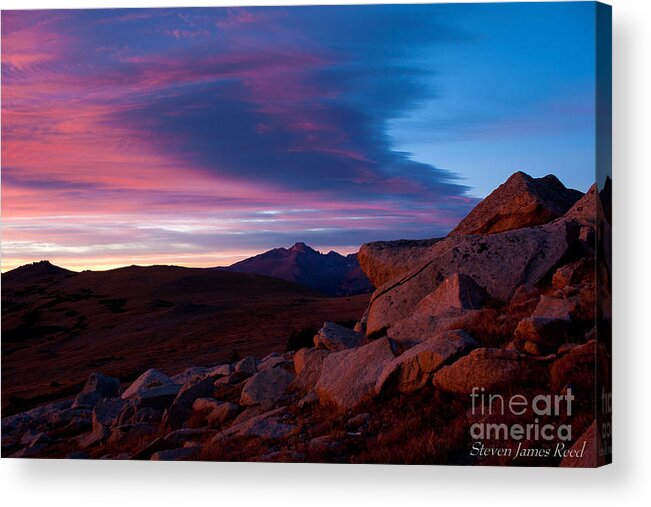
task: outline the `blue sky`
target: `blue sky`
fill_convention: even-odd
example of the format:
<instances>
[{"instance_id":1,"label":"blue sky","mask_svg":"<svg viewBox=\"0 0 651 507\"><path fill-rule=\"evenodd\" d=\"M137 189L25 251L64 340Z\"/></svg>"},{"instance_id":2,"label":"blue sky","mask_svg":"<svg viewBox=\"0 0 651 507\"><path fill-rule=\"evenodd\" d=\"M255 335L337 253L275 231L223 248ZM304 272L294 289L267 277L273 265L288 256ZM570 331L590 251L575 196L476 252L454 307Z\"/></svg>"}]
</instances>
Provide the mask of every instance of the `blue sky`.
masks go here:
<instances>
[{"instance_id":1,"label":"blue sky","mask_svg":"<svg viewBox=\"0 0 651 507\"><path fill-rule=\"evenodd\" d=\"M585 191L594 180L595 78L595 7L592 2L536 3L59 11L5 11L2 18L3 166L3 268L45 257L71 267L107 267L135 263L224 264L270 248L303 241L325 250L355 251L362 242L403 238L425 238L445 234L482 198L518 169L537 177L554 172L566 185Z\"/></svg>"}]
</instances>

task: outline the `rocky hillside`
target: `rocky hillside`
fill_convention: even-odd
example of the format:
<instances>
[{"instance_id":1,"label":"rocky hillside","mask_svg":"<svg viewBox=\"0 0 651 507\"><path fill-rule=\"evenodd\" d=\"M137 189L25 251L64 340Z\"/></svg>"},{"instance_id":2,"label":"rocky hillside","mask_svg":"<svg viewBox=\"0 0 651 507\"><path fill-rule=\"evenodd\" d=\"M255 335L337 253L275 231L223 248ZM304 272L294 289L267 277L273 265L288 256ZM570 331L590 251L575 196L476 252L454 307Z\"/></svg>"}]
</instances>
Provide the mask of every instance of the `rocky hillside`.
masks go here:
<instances>
[{"instance_id":1,"label":"rocky hillside","mask_svg":"<svg viewBox=\"0 0 651 507\"><path fill-rule=\"evenodd\" d=\"M330 296L341 296L371 293L373 289L372 285L360 267L356 253L345 256L333 251L324 254L315 250L304 243L297 243L288 249L282 248L277 248L236 263L226 268L218 268L231 271L269 276L296 283Z\"/></svg>"},{"instance_id":2,"label":"rocky hillside","mask_svg":"<svg viewBox=\"0 0 651 507\"><path fill-rule=\"evenodd\" d=\"M600 458L595 441L595 367L608 377L609 335L598 334L595 325L610 318L607 285L610 272L594 239L608 226L595 188L577 199L551 176L520 187L520 181L531 179L518 173L508 181L525 193L516 202L538 204L514 206L514 195L500 187L469 215L471 234L463 233L463 222L448 237L426 243L391 242L364 246L359 254L362 266L377 289L354 330L327 321L314 337L312 347L189 370L174 376L149 369L125 389L117 379L94 373L76 397L2 419L2 455L172 460L176 459L351 462L356 463L415 463L558 466L594 466ZM518 458L470 451L476 443L469 428L493 423L569 425L571 434L564 444L574 452L540 458L536 449L553 449L556 443L532 437L521 442L527 452ZM517 416L471 411L470 395L481 386L487 393L518 394L529 400L540 394L575 397L571 412L539 416L528 406ZM475 210L487 209L483 221Z\"/></svg>"}]
</instances>

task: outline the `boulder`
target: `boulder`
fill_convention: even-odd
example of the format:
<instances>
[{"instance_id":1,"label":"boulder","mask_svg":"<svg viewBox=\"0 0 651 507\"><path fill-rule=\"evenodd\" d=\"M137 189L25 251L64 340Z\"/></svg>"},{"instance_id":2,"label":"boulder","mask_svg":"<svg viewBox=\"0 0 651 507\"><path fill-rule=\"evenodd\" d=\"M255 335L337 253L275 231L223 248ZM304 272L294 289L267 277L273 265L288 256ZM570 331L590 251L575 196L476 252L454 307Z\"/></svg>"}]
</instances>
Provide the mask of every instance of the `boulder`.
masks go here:
<instances>
[{"instance_id":1,"label":"boulder","mask_svg":"<svg viewBox=\"0 0 651 507\"><path fill-rule=\"evenodd\" d=\"M260 371L246 381L241 393L240 404L244 406L274 404L282 398L286 393L288 387L294 376L282 368L273 368L266 370Z\"/></svg>"},{"instance_id":2,"label":"boulder","mask_svg":"<svg viewBox=\"0 0 651 507\"><path fill-rule=\"evenodd\" d=\"M543 352L554 350L567 338L573 315L576 310L577 302L574 298L557 299L542 295L531 316L519 322L514 334L516 341L532 344L530 352Z\"/></svg>"},{"instance_id":3,"label":"boulder","mask_svg":"<svg viewBox=\"0 0 651 507\"><path fill-rule=\"evenodd\" d=\"M375 391L378 395L386 388L391 385L395 386L399 392L408 393L422 388L430 381L432 374L455 358L469 350L478 346L477 342L466 332L462 330L455 330L440 334L408 350L388 363L383 370L375 385Z\"/></svg>"},{"instance_id":4,"label":"boulder","mask_svg":"<svg viewBox=\"0 0 651 507\"><path fill-rule=\"evenodd\" d=\"M257 370L255 358L251 356L247 356L233 365L233 372L247 376L251 376L255 374Z\"/></svg>"},{"instance_id":5,"label":"boulder","mask_svg":"<svg viewBox=\"0 0 651 507\"><path fill-rule=\"evenodd\" d=\"M192 407L193 412L198 412L206 414L213 410L215 408L219 406L222 402L214 398L197 398L194 402Z\"/></svg>"},{"instance_id":6,"label":"boulder","mask_svg":"<svg viewBox=\"0 0 651 507\"><path fill-rule=\"evenodd\" d=\"M364 344L366 340L363 334L332 322L325 322L323 326L314 337L314 344L316 348L334 351L340 351L346 349L354 348Z\"/></svg>"},{"instance_id":7,"label":"boulder","mask_svg":"<svg viewBox=\"0 0 651 507\"><path fill-rule=\"evenodd\" d=\"M362 245L357 255L361 268L376 288L381 286L389 281L406 273L418 267L429 260L429 249L439 239L429 239L427 240L404 240L381 242L373 242Z\"/></svg>"},{"instance_id":8,"label":"boulder","mask_svg":"<svg viewBox=\"0 0 651 507\"><path fill-rule=\"evenodd\" d=\"M207 377L195 384L192 379L187 381L183 386L167 411L164 417L164 426L173 429L180 428L187 419L191 412L193 404L197 398L212 396L214 388L213 384L214 379Z\"/></svg>"},{"instance_id":9,"label":"boulder","mask_svg":"<svg viewBox=\"0 0 651 507\"><path fill-rule=\"evenodd\" d=\"M444 314L453 310L480 309L486 298L486 294L483 288L478 285L470 276L458 273L454 273L448 277L430 294L424 297L416 306L415 313L424 314L428 316L435 316Z\"/></svg>"},{"instance_id":10,"label":"boulder","mask_svg":"<svg viewBox=\"0 0 651 507\"><path fill-rule=\"evenodd\" d=\"M223 402L214 408L208 415L206 420L209 427L219 426L236 417L239 411L239 405L231 402Z\"/></svg>"},{"instance_id":11,"label":"boulder","mask_svg":"<svg viewBox=\"0 0 651 507\"><path fill-rule=\"evenodd\" d=\"M380 335L397 322L410 316L420 301L439 287L445 279L456 273L469 276L495 300L505 302L509 300L519 286L533 287L554 268L578 239L578 229L575 224L562 219L540 227L520 229L486 236L452 236L438 242L430 248L431 258L427 263L379 288L373 295L369 306L366 332L369 337Z\"/></svg>"},{"instance_id":12,"label":"boulder","mask_svg":"<svg viewBox=\"0 0 651 507\"><path fill-rule=\"evenodd\" d=\"M294 424L290 424L287 420L289 416L284 406L258 415L240 423L235 424L219 433L212 440L213 444L218 444L227 439L235 437L254 437L266 440L275 440L282 439L295 432L297 428Z\"/></svg>"},{"instance_id":13,"label":"boulder","mask_svg":"<svg viewBox=\"0 0 651 507\"><path fill-rule=\"evenodd\" d=\"M111 431L106 443L112 446L130 446L145 441L150 441L154 439L158 436L159 429L155 426L147 423L140 422L138 423L115 426Z\"/></svg>"},{"instance_id":14,"label":"boulder","mask_svg":"<svg viewBox=\"0 0 651 507\"><path fill-rule=\"evenodd\" d=\"M303 348L296 352L294 356L294 368L297 375L290 385L290 390L297 391L306 392L314 388L320 375L324 358L330 354L329 351L311 348Z\"/></svg>"},{"instance_id":15,"label":"boulder","mask_svg":"<svg viewBox=\"0 0 651 507\"><path fill-rule=\"evenodd\" d=\"M163 410L169 407L181 390L182 386L178 384L167 384L158 386L142 391L137 394L133 395L131 399L136 407L141 408L149 408L157 410Z\"/></svg>"},{"instance_id":16,"label":"boulder","mask_svg":"<svg viewBox=\"0 0 651 507\"><path fill-rule=\"evenodd\" d=\"M550 370L551 380L551 386L554 391L560 391L567 385L571 385L576 393L593 393L595 382L595 372L599 371L602 376L601 383L607 386L609 373L608 360L603 346L594 339L574 347L567 353L558 358L551 366Z\"/></svg>"},{"instance_id":17,"label":"boulder","mask_svg":"<svg viewBox=\"0 0 651 507\"><path fill-rule=\"evenodd\" d=\"M474 388L484 388L486 392L498 392L502 389L516 389L533 382L537 385L545 385L547 380L544 368L540 364L513 350L508 350L489 348L478 348L449 365L442 368L433 375L433 383L435 387L444 391L460 394L470 394Z\"/></svg>"},{"instance_id":18,"label":"boulder","mask_svg":"<svg viewBox=\"0 0 651 507\"><path fill-rule=\"evenodd\" d=\"M412 314L406 318L399 321L389 328L386 333L389 338L394 341L401 350L404 350L419 344L447 331L458 329L471 329L476 319L481 318L482 313L486 310L472 310L452 309L438 316L432 316L426 311L421 311L417 310Z\"/></svg>"},{"instance_id":19,"label":"boulder","mask_svg":"<svg viewBox=\"0 0 651 507\"><path fill-rule=\"evenodd\" d=\"M200 443L215 436L218 432L216 430L208 428L183 428L172 431L165 435L164 439L171 447L182 446L186 446L193 444Z\"/></svg>"},{"instance_id":20,"label":"boulder","mask_svg":"<svg viewBox=\"0 0 651 507\"><path fill-rule=\"evenodd\" d=\"M550 174L542 178L534 178L522 172L516 172L481 202L451 231L450 235L490 234L545 224L565 214L582 196L581 192L567 188L560 182L556 176Z\"/></svg>"},{"instance_id":21,"label":"boulder","mask_svg":"<svg viewBox=\"0 0 651 507\"><path fill-rule=\"evenodd\" d=\"M394 355L391 344L387 338L382 338L355 349L349 349L332 353L324 358L321 374L315 388L321 402L331 402L341 409L353 409L363 401L374 394L375 385L386 365L394 359Z\"/></svg>"},{"instance_id":22,"label":"boulder","mask_svg":"<svg viewBox=\"0 0 651 507\"><path fill-rule=\"evenodd\" d=\"M84 406L92 408L96 404L103 399L107 398L116 397L118 394L120 383L118 379L113 377L107 376L100 373L92 373L89 377L83 389L75 398L72 404L72 408L82 407Z\"/></svg>"},{"instance_id":23,"label":"boulder","mask_svg":"<svg viewBox=\"0 0 651 507\"><path fill-rule=\"evenodd\" d=\"M167 385L172 383L172 379L163 373L153 368L151 368L138 377L123 393L121 397L127 399L138 396L143 392L151 388L161 386Z\"/></svg>"},{"instance_id":24,"label":"boulder","mask_svg":"<svg viewBox=\"0 0 651 507\"><path fill-rule=\"evenodd\" d=\"M261 360L257 366L257 370L261 371L287 365L289 361L280 353L275 352L270 354Z\"/></svg>"},{"instance_id":25,"label":"boulder","mask_svg":"<svg viewBox=\"0 0 651 507\"><path fill-rule=\"evenodd\" d=\"M112 427L117 425L121 413L128 402L120 398L112 398L103 400L95 404L92 415L92 432L88 435L84 436L80 441L80 447L84 448L95 444L109 437L110 433Z\"/></svg>"},{"instance_id":26,"label":"boulder","mask_svg":"<svg viewBox=\"0 0 651 507\"><path fill-rule=\"evenodd\" d=\"M552 284L553 288L558 290L567 288L579 283L586 274L594 274L594 264L591 265L586 259L580 259L580 260L569 263L562 266L557 269L552 278Z\"/></svg>"}]
</instances>

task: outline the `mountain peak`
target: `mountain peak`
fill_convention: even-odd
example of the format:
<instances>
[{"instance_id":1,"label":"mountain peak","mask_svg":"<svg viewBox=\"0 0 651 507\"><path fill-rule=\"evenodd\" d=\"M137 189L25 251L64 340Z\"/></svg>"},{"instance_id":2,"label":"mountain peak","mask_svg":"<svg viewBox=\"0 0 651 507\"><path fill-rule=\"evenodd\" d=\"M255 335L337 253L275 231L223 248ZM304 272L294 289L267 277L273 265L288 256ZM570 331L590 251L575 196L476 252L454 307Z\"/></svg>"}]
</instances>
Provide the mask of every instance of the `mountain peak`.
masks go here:
<instances>
[{"instance_id":1,"label":"mountain peak","mask_svg":"<svg viewBox=\"0 0 651 507\"><path fill-rule=\"evenodd\" d=\"M373 288L370 282L361 269L355 255L345 257L334 251L324 254L317 251L303 242L298 242L289 248L277 248L238 262L224 269L232 271L258 274L278 278L299 284L313 289L324 294L332 296L351 295L371 292Z\"/></svg>"},{"instance_id":2,"label":"mountain peak","mask_svg":"<svg viewBox=\"0 0 651 507\"><path fill-rule=\"evenodd\" d=\"M295 252L304 252L308 251L313 250L312 248L307 245L303 242L297 242L288 250Z\"/></svg>"}]
</instances>

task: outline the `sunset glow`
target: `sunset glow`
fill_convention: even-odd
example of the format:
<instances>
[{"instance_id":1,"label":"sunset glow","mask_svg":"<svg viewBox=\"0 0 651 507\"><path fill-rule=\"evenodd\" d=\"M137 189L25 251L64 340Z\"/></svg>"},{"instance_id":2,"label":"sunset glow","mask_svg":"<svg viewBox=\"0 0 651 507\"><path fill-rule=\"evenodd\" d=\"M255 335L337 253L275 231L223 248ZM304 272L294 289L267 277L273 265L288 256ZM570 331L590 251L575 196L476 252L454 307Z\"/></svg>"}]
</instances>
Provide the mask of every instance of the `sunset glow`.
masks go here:
<instances>
[{"instance_id":1,"label":"sunset glow","mask_svg":"<svg viewBox=\"0 0 651 507\"><path fill-rule=\"evenodd\" d=\"M72 269L103 269L133 264L226 265L268 249L302 241L324 251L355 252L363 242L403 238L427 238L445 234L491 189L517 169L539 177L553 171L568 185L586 191L594 162L594 70L589 64L591 31L579 3L547 10L535 4L504 8L495 3L460 12L455 5L416 6L190 9L56 11L4 11L2 15L2 271L42 258ZM539 38L535 32L547 33L553 24L556 41ZM505 61L515 70L506 77L498 71ZM500 26L500 35L491 32L492 25Z\"/></svg>"}]
</instances>

